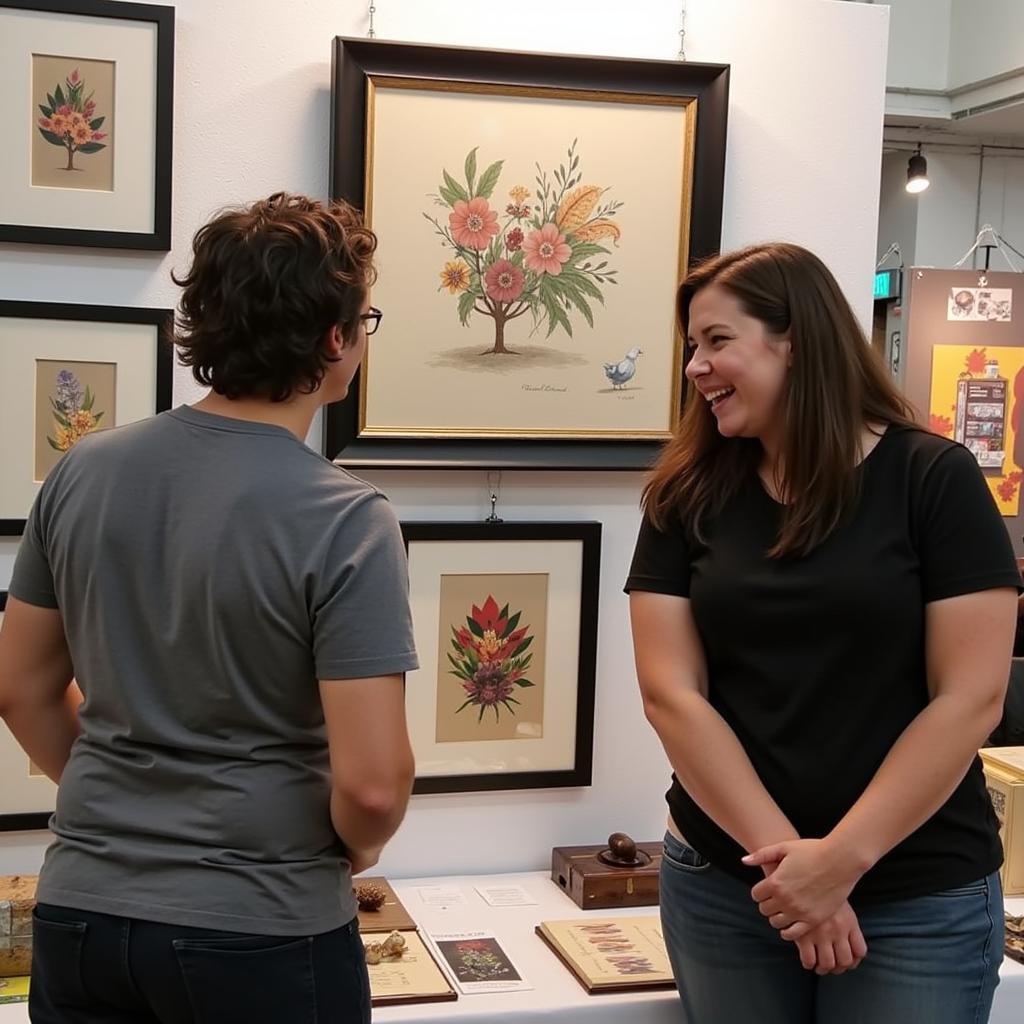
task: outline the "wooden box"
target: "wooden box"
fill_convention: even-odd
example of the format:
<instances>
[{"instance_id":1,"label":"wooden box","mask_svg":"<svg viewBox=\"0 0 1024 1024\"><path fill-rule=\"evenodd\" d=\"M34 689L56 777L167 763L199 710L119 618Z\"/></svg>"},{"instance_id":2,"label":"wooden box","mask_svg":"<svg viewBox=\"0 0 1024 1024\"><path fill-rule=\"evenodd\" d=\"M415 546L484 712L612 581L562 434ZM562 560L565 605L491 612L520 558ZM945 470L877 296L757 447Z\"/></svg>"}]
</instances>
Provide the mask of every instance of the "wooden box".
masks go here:
<instances>
[{"instance_id":1,"label":"wooden box","mask_svg":"<svg viewBox=\"0 0 1024 1024\"><path fill-rule=\"evenodd\" d=\"M585 910L640 906L657 906L659 901L659 873L663 847L661 842L636 843L637 859L643 862L634 866L618 866L601 859L609 851L604 847L595 845L553 848L551 879L567 893L576 905Z\"/></svg>"},{"instance_id":2,"label":"wooden box","mask_svg":"<svg viewBox=\"0 0 1024 1024\"><path fill-rule=\"evenodd\" d=\"M1009 896L1024 895L1024 746L985 748L981 752L987 787L1000 825L1000 836L1003 844L1004 862L1001 874L1004 893Z\"/></svg>"},{"instance_id":3,"label":"wooden box","mask_svg":"<svg viewBox=\"0 0 1024 1024\"><path fill-rule=\"evenodd\" d=\"M0 876L0 977L29 975L31 967L32 939L32 912L36 901L35 897L38 875L15 875L11 876Z\"/></svg>"}]
</instances>

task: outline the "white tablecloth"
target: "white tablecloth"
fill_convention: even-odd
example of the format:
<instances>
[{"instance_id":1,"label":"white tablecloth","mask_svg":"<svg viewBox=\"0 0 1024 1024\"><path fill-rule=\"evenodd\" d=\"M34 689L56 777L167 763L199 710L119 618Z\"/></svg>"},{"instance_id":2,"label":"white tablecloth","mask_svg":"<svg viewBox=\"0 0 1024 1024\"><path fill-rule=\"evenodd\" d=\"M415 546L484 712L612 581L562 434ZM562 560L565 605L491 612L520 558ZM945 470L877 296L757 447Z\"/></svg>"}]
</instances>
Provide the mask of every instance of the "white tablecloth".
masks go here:
<instances>
[{"instance_id":1,"label":"white tablecloth","mask_svg":"<svg viewBox=\"0 0 1024 1024\"><path fill-rule=\"evenodd\" d=\"M438 877L392 881L393 887L423 932L452 932L476 930L492 931L526 980L535 987L528 991L462 996L455 1002L387 1007L373 1011L376 1024L396 1024L400 1022L451 1021L460 1024L526 1024L542 1021L554 1024L679 1024L678 1000L674 991L589 995L534 932L535 925L542 920L605 916L657 914L656 907L617 911L581 911L542 871L507 875ZM1004 959L990 1024L1020 1024L1024 1019L1024 965ZM522 885L537 901L536 907L492 908L475 891L475 885ZM445 909L425 905L417 893L418 885L456 885L465 893L467 904ZM28 1021L27 1004L0 1005L0 1024L24 1024ZM1007 908L1014 914L1024 913L1024 898L1007 900Z\"/></svg>"}]
</instances>

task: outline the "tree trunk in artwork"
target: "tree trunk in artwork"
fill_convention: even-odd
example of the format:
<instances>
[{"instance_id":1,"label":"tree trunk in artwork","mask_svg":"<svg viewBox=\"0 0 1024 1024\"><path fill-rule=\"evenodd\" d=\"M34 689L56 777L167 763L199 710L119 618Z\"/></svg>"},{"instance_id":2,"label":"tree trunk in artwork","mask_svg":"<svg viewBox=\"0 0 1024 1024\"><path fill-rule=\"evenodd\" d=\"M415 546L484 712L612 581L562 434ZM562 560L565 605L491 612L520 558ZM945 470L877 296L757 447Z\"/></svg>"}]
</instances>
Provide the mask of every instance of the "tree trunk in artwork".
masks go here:
<instances>
[{"instance_id":1,"label":"tree trunk in artwork","mask_svg":"<svg viewBox=\"0 0 1024 1024\"><path fill-rule=\"evenodd\" d=\"M495 339L494 346L490 352L484 354L515 354L505 347L504 340L504 332L506 321L505 310L500 308L494 313L495 331Z\"/></svg>"},{"instance_id":2,"label":"tree trunk in artwork","mask_svg":"<svg viewBox=\"0 0 1024 1024\"><path fill-rule=\"evenodd\" d=\"M68 155L68 162L65 170L69 171L74 170L73 158L75 150L73 143L69 142L67 143Z\"/></svg>"}]
</instances>

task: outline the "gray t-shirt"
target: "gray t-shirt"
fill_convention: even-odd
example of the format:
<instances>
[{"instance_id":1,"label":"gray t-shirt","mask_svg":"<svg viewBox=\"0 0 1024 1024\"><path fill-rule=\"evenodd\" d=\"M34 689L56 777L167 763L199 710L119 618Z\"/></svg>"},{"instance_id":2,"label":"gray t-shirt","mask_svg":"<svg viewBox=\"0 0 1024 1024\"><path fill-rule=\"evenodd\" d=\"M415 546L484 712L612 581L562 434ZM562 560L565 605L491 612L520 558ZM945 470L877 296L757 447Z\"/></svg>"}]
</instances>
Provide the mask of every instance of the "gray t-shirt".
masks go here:
<instances>
[{"instance_id":1,"label":"gray t-shirt","mask_svg":"<svg viewBox=\"0 0 1024 1024\"><path fill-rule=\"evenodd\" d=\"M262 934L315 934L340 926L355 915L349 866L330 823L328 750L317 680L371 677L415 669L405 553L395 514L381 493L312 452L285 429L181 408L141 422L88 436L64 456L46 480L33 506L9 590L22 601L61 610L77 681L86 697L80 712L82 727L61 782L52 827L57 837L47 853L38 892L40 902L175 924Z\"/></svg>"}]
</instances>

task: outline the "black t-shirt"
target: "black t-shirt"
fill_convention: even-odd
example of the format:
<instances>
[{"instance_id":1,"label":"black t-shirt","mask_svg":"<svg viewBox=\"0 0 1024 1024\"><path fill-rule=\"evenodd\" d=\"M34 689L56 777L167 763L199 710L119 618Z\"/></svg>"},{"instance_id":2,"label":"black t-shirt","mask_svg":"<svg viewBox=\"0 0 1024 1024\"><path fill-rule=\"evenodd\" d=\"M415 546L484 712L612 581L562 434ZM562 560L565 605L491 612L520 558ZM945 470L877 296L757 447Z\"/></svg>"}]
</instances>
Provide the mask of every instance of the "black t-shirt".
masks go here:
<instances>
[{"instance_id":1,"label":"black t-shirt","mask_svg":"<svg viewBox=\"0 0 1024 1024\"><path fill-rule=\"evenodd\" d=\"M662 534L644 518L626 588L688 597L707 660L710 702L736 734L764 785L802 837L824 837L860 797L898 737L928 703L925 655L925 605L932 601L997 587L1016 587L1020 580L1008 535L976 461L965 447L926 432L891 426L860 466L861 490L857 511L806 557L773 559L765 554L777 538L782 510L754 475L707 528L706 545L689 539L681 527ZM945 805L865 874L850 897L854 905L908 898L965 884L998 868L1002 856L995 819L978 758ZM763 874L739 863L744 851L697 806L674 777L667 797L673 819L690 844L723 870L753 885Z\"/></svg>"}]
</instances>

